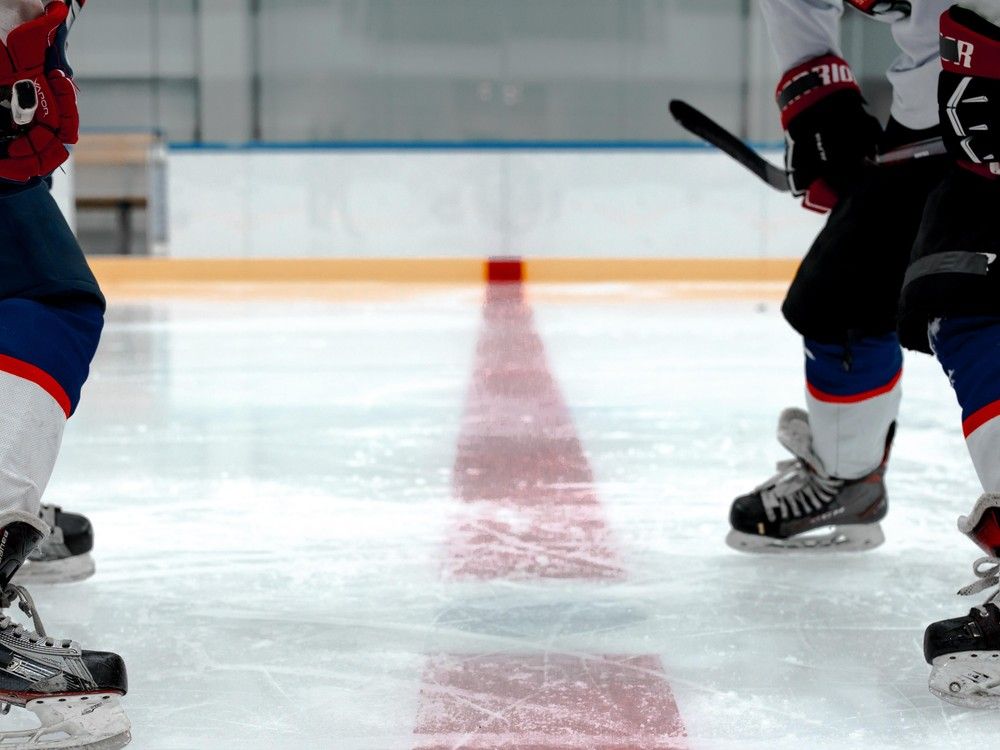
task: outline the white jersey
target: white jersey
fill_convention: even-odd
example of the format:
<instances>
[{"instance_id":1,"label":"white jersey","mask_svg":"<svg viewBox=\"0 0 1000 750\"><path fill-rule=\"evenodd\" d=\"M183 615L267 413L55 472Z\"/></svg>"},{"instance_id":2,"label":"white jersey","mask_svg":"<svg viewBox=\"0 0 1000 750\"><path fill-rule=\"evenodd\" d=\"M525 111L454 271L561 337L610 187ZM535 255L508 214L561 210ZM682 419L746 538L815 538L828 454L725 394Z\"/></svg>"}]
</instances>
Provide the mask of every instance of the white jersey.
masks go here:
<instances>
[{"instance_id":1,"label":"white jersey","mask_svg":"<svg viewBox=\"0 0 1000 750\"><path fill-rule=\"evenodd\" d=\"M911 0L912 9L909 15L889 14L873 17L891 24L893 36L901 52L888 71L888 78L893 88L892 117L910 129L924 129L938 125L937 80L941 68L939 58L939 18L957 0ZM845 6L844 0L759 0L762 8L775 52L782 70L788 70L814 57L829 53L841 56L839 25ZM993 14L997 13L998 0L966 0L960 3L985 15L989 15L976 5L991 8Z\"/></svg>"},{"instance_id":2,"label":"white jersey","mask_svg":"<svg viewBox=\"0 0 1000 750\"><path fill-rule=\"evenodd\" d=\"M42 0L0 0L0 41L6 42L9 33L15 28L29 21L39 17L44 13L45 6Z\"/></svg>"}]
</instances>

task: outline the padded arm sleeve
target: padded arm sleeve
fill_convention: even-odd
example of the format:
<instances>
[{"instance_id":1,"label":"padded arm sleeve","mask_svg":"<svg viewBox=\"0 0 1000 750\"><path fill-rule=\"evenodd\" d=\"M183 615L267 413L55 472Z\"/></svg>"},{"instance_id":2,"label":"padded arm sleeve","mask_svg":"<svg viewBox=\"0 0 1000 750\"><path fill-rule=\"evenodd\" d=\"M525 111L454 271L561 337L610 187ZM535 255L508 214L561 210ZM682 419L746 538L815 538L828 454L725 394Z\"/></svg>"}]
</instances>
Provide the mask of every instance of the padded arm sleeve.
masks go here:
<instances>
[{"instance_id":1,"label":"padded arm sleeve","mask_svg":"<svg viewBox=\"0 0 1000 750\"><path fill-rule=\"evenodd\" d=\"M844 11L843 0L758 0L763 13L776 57L781 70L786 71L808 60L827 54L833 54L842 57L839 41L839 23Z\"/></svg>"},{"instance_id":2,"label":"padded arm sleeve","mask_svg":"<svg viewBox=\"0 0 1000 750\"><path fill-rule=\"evenodd\" d=\"M962 0L958 5L974 12L989 21L1000 26L1000 4L995 0Z\"/></svg>"}]
</instances>

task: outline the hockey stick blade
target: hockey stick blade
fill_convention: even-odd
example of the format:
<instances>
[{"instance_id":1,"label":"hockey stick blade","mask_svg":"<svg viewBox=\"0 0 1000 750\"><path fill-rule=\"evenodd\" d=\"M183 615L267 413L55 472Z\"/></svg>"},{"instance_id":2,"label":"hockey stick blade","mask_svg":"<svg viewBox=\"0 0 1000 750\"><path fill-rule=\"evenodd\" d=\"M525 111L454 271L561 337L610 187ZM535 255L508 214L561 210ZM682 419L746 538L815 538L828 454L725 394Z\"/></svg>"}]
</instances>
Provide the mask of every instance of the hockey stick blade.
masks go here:
<instances>
[{"instance_id":1,"label":"hockey stick blade","mask_svg":"<svg viewBox=\"0 0 1000 750\"><path fill-rule=\"evenodd\" d=\"M773 188L782 192L790 192L788 177L784 170L768 161L742 141L704 114L682 100L672 100L669 106L670 112L679 125L708 143L718 148L743 166Z\"/></svg>"}]
</instances>

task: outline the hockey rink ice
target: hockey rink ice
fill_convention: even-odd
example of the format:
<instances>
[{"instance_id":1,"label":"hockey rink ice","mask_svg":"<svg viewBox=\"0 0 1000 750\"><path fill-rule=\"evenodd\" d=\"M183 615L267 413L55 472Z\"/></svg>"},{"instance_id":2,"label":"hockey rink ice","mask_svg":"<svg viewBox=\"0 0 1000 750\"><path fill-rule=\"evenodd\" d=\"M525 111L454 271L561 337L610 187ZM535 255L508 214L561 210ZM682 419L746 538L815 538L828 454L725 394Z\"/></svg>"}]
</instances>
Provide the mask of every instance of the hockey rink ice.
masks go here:
<instances>
[{"instance_id":1,"label":"hockey rink ice","mask_svg":"<svg viewBox=\"0 0 1000 750\"><path fill-rule=\"evenodd\" d=\"M784 454L773 436L780 409L804 403L801 345L779 316L777 287L613 286L512 287L360 287L263 298L252 294L146 299L112 296L109 324L79 412L71 423L47 500L90 515L96 527L97 576L82 584L33 588L50 634L122 653L129 667L131 691L126 700L138 750L439 750L726 749L967 748L996 737L1000 718L945 706L928 693L920 643L927 622L965 613L982 598L957 598L979 551L954 528L980 492L961 437L959 410L942 372L929 357L907 356L900 432L888 477L891 509L883 548L857 555L751 557L725 547L729 501L768 477Z\"/></svg>"}]
</instances>

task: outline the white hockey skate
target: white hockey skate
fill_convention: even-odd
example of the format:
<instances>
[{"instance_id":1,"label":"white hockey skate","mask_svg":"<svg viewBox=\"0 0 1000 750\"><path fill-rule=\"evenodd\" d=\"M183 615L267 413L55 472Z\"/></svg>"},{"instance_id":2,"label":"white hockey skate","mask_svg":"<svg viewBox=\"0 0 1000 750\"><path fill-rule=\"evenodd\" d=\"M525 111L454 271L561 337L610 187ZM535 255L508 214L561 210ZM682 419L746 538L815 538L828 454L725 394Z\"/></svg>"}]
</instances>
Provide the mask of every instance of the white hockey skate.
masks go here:
<instances>
[{"instance_id":1,"label":"white hockey skate","mask_svg":"<svg viewBox=\"0 0 1000 750\"><path fill-rule=\"evenodd\" d=\"M119 701L127 691L127 676L124 663L117 654L84 650L75 641L48 638L28 591L9 582L28 554L41 540L47 531L37 518L23 513L6 514L6 525L0 529L0 607L6 611L16 604L33 621L33 631L15 623L8 613L0 617L0 716L7 716L14 707L28 710L39 722L36 728L3 730L3 721L0 717L0 748L7 750L119 750L131 741L130 723Z\"/></svg>"},{"instance_id":2,"label":"white hockey skate","mask_svg":"<svg viewBox=\"0 0 1000 750\"><path fill-rule=\"evenodd\" d=\"M74 582L85 580L95 574L95 564L91 553L94 543L94 537L91 522L83 515L65 512L58 506L42 504L40 514L42 519L50 529L50 533L29 556L24 565L18 573L15 580L20 585L50 584Z\"/></svg>"},{"instance_id":3,"label":"white hockey skate","mask_svg":"<svg viewBox=\"0 0 1000 750\"><path fill-rule=\"evenodd\" d=\"M995 600L1000 593L1000 588L992 593L982 605L975 607L965 616L933 623L925 630L924 643L925 659L932 667L929 683L930 692L945 701L965 708L985 708L1000 709L1000 607ZM974 571L979 580L959 591L959 595L972 595L1000 585L1000 494L986 493L979 499L971 514L959 519L959 528L989 555L976 560Z\"/></svg>"}]
</instances>

